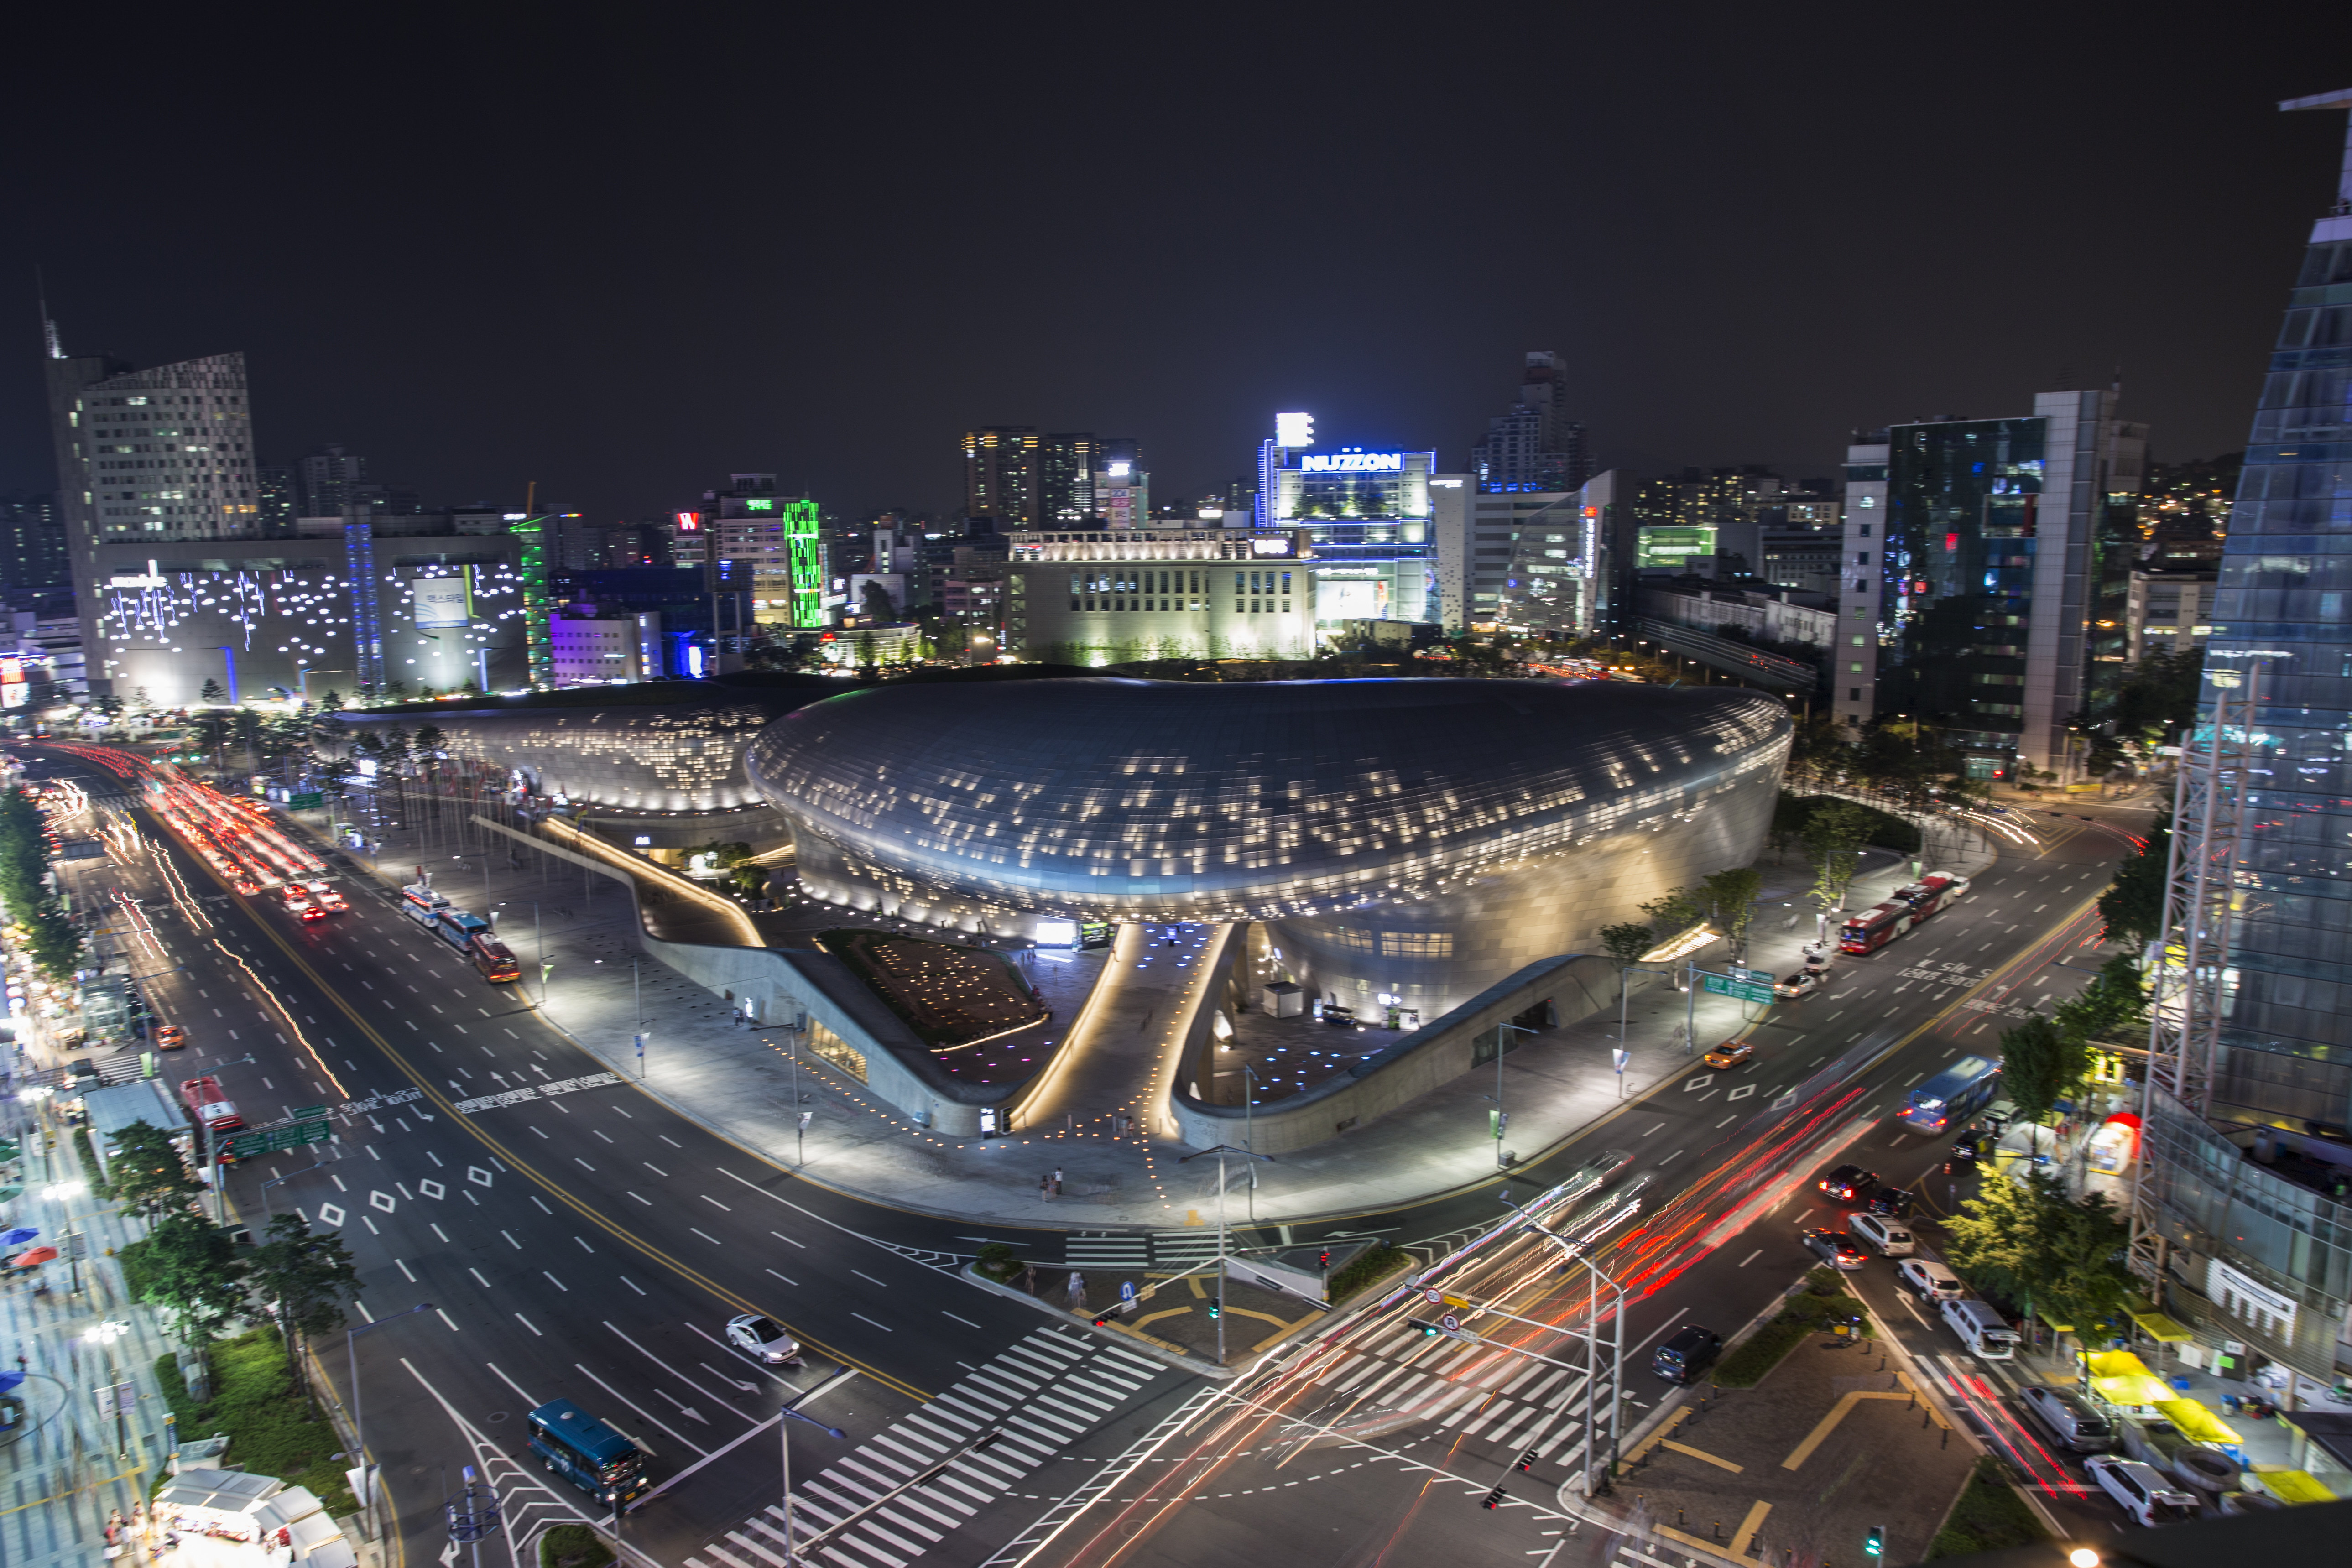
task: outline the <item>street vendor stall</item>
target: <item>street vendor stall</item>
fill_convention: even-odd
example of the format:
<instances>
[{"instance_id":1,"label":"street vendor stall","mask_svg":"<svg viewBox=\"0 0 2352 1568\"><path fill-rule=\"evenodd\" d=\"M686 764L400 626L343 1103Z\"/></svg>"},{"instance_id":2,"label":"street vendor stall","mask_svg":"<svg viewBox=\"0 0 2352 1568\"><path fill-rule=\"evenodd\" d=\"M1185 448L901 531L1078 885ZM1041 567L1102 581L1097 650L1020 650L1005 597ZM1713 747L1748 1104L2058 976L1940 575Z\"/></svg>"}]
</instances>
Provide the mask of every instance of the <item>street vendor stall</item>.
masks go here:
<instances>
[{"instance_id":1,"label":"street vendor stall","mask_svg":"<svg viewBox=\"0 0 2352 1568\"><path fill-rule=\"evenodd\" d=\"M307 1488L289 1486L276 1478L221 1469L183 1469L155 1496L150 1514L156 1527L177 1533L184 1546L178 1561L212 1568L280 1568L298 1563L311 1568L357 1568L354 1547Z\"/></svg>"}]
</instances>

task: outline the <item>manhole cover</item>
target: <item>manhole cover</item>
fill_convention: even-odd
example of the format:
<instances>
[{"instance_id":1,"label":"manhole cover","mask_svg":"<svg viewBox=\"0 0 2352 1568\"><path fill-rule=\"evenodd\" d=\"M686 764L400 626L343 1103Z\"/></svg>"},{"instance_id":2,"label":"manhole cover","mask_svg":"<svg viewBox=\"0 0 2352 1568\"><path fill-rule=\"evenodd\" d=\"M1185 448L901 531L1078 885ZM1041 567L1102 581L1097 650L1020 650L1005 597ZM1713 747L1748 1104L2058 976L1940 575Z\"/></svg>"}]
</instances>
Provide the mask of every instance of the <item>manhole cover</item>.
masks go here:
<instances>
[{"instance_id":1,"label":"manhole cover","mask_svg":"<svg viewBox=\"0 0 2352 1568\"><path fill-rule=\"evenodd\" d=\"M500 1411L492 1413L487 1417L488 1421L494 1423L501 1422L509 1418L509 1413Z\"/></svg>"}]
</instances>

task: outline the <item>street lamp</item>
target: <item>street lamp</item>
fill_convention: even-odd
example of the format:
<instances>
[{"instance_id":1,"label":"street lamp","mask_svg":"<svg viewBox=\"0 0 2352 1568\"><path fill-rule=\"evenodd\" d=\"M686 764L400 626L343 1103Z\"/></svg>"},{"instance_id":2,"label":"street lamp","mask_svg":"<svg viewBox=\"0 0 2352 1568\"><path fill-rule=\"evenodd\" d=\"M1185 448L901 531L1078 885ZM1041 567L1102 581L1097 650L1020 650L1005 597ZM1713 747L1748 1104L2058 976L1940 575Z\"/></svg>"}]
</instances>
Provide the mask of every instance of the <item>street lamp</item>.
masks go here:
<instances>
[{"instance_id":1,"label":"street lamp","mask_svg":"<svg viewBox=\"0 0 2352 1568\"><path fill-rule=\"evenodd\" d=\"M354 1419L354 1435L362 1473L365 1529L372 1539L379 1536L374 1500L373 1461L368 1457L364 1438L362 1392L356 1374L355 1340L358 1335L396 1321L401 1318L436 1308L430 1301L422 1302L404 1311L347 1330L347 1375L351 1385Z\"/></svg>"}]
</instances>

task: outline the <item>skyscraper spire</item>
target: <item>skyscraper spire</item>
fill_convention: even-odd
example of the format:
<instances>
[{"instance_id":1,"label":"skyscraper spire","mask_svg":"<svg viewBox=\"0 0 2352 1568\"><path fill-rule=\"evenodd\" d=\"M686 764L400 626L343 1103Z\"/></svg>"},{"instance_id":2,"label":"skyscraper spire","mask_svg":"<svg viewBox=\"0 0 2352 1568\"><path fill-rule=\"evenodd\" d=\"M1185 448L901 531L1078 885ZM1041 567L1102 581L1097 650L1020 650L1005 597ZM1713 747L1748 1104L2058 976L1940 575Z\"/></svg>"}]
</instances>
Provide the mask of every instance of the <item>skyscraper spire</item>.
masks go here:
<instances>
[{"instance_id":1,"label":"skyscraper spire","mask_svg":"<svg viewBox=\"0 0 2352 1568\"><path fill-rule=\"evenodd\" d=\"M68 357L62 346L61 338L57 323L51 316L47 304L45 280L41 268L36 266L37 296L42 324L46 356L52 360L62 360Z\"/></svg>"},{"instance_id":2,"label":"skyscraper spire","mask_svg":"<svg viewBox=\"0 0 2352 1568\"><path fill-rule=\"evenodd\" d=\"M2320 110L2352 110L2352 88L2282 101L2279 106L2282 111ZM2340 172L2336 203L2332 216L2352 215L2352 117L2347 117L2345 152Z\"/></svg>"}]
</instances>

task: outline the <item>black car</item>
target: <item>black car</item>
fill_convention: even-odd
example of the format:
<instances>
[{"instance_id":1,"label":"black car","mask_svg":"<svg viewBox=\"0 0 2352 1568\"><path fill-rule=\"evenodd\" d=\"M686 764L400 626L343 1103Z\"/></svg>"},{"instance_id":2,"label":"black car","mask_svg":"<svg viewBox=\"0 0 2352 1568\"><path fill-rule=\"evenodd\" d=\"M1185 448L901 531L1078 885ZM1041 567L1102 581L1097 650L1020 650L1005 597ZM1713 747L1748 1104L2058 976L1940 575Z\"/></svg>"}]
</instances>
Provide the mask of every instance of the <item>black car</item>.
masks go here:
<instances>
[{"instance_id":1,"label":"black car","mask_svg":"<svg viewBox=\"0 0 2352 1568\"><path fill-rule=\"evenodd\" d=\"M1888 1187L1880 1189L1873 1194L1867 1206L1867 1213L1896 1219L1907 1218L1916 1201L1916 1194L1907 1189Z\"/></svg>"},{"instance_id":2,"label":"black car","mask_svg":"<svg viewBox=\"0 0 2352 1568\"><path fill-rule=\"evenodd\" d=\"M1687 1384L1703 1373L1718 1357L1722 1344L1721 1337L1713 1331L1699 1326L1684 1327L1654 1352L1652 1369L1654 1374L1672 1384Z\"/></svg>"},{"instance_id":3,"label":"black car","mask_svg":"<svg viewBox=\"0 0 2352 1568\"><path fill-rule=\"evenodd\" d=\"M1819 1190L1841 1202L1854 1203L1863 1201L1878 1184L1878 1175L1853 1163L1839 1165L1817 1183Z\"/></svg>"},{"instance_id":4,"label":"black car","mask_svg":"<svg viewBox=\"0 0 2352 1568\"><path fill-rule=\"evenodd\" d=\"M1962 1133L1951 1145L1944 1167L1946 1175L1959 1175L1972 1173L1990 1144L1990 1135L1979 1131Z\"/></svg>"}]
</instances>

